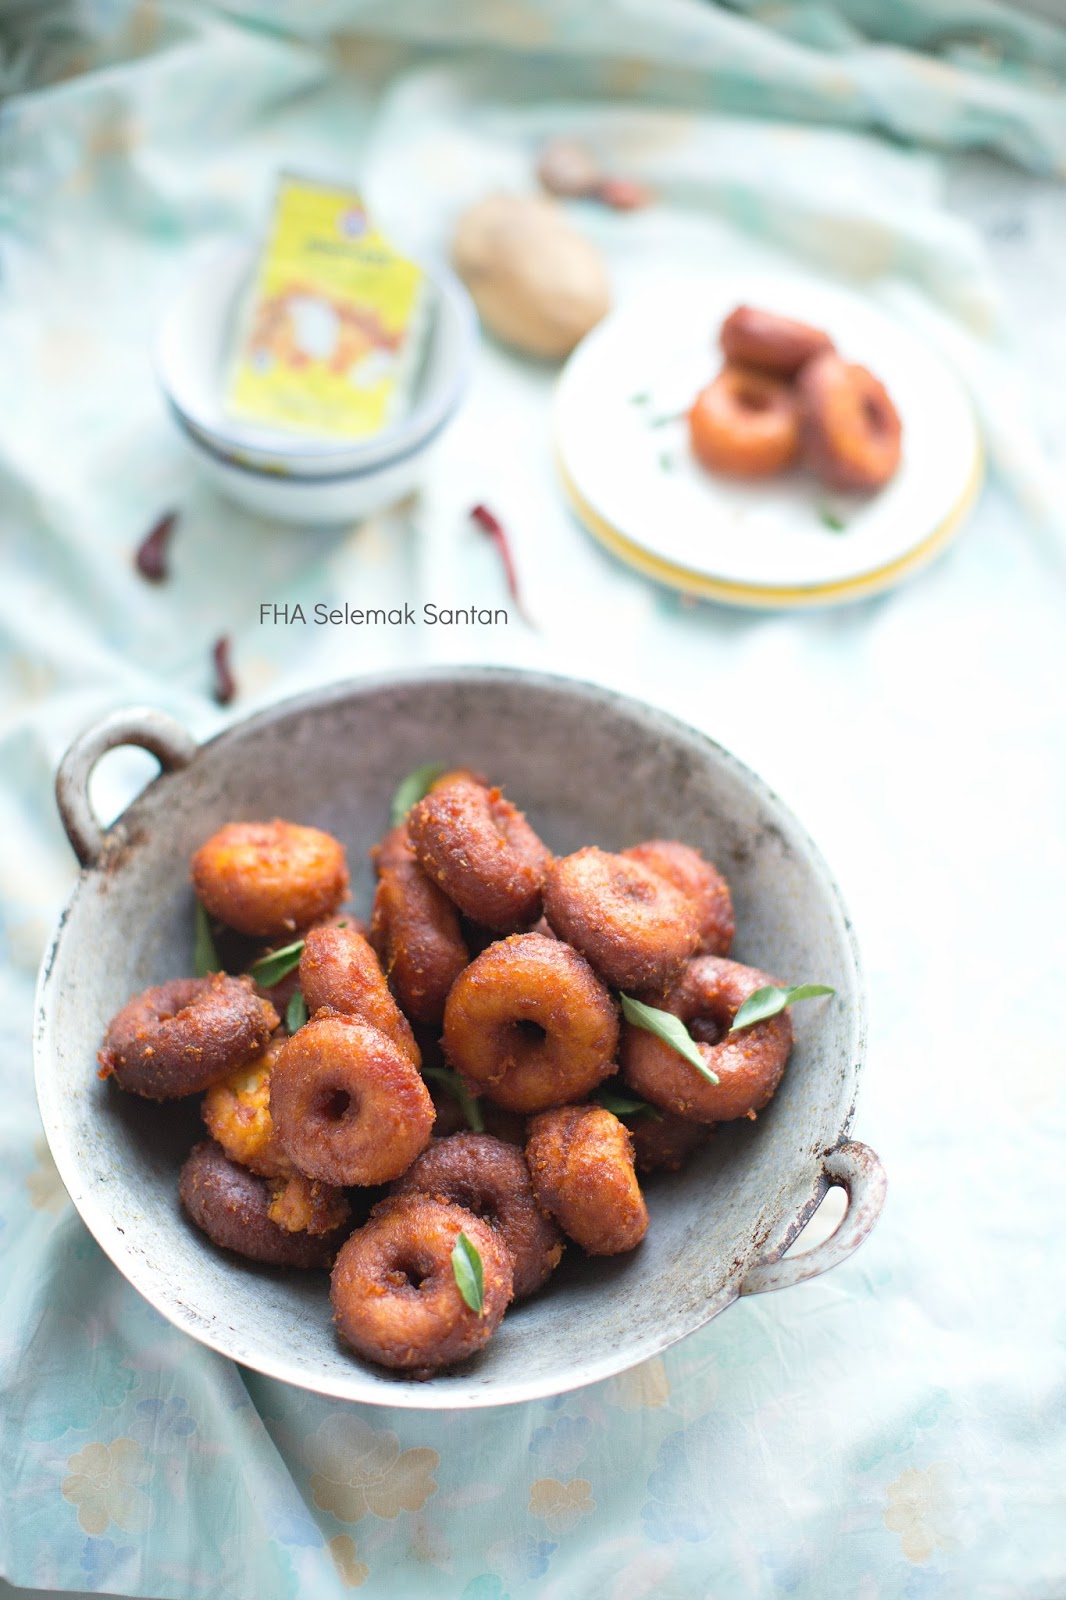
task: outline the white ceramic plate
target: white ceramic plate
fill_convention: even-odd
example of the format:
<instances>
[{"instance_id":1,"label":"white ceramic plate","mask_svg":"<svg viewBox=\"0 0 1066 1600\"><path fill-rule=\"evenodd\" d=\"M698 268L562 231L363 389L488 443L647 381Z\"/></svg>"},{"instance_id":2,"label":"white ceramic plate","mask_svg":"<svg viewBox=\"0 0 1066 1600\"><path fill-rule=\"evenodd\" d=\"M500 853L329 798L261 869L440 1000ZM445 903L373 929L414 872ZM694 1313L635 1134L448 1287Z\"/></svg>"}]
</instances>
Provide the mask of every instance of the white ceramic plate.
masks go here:
<instances>
[{"instance_id":1,"label":"white ceramic plate","mask_svg":"<svg viewBox=\"0 0 1066 1600\"><path fill-rule=\"evenodd\" d=\"M741 591L798 590L826 593L841 585L869 589L869 580L882 572L890 582L925 545L941 546L939 535L971 498L981 473L981 439L965 388L938 355L880 310L837 286L811 280L734 274L665 281L619 308L584 340L565 367L556 394L556 436L562 475L576 507L589 526L623 555L628 544L644 570L687 588L684 578ZM717 333L726 314L743 302L824 326L845 358L866 365L886 384L903 421L903 459L894 480L875 496L832 494L802 470L754 483L735 482L701 468L689 451L686 410L722 364ZM840 531L827 525L827 518L844 523Z\"/></svg>"}]
</instances>

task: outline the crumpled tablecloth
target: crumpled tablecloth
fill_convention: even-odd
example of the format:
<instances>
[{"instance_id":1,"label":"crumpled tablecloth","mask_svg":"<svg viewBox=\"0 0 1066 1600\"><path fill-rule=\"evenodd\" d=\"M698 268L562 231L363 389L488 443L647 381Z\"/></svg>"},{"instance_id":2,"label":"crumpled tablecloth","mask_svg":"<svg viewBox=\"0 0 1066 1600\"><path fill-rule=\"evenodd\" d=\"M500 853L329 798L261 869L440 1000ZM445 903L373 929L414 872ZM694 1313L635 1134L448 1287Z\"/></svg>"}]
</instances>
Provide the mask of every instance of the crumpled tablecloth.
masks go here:
<instances>
[{"instance_id":1,"label":"crumpled tablecloth","mask_svg":"<svg viewBox=\"0 0 1066 1600\"><path fill-rule=\"evenodd\" d=\"M876 5L543 4L524 0L175 6L102 0L89 7L0 8L7 103L0 114L0 667L0 908L7 958L0 991L1 1571L19 1585L223 1600L364 1592L384 1600L618 1600L796 1596L800 1600L1054 1600L1066 1594L1066 1356L1061 1008L1066 778L1061 459L1066 323L1054 285L1066 236L1061 190L999 164L920 154L902 140L992 146L1046 175L1066 159L1063 33L998 4ZM410 660L505 662L564 670L645 697L706 729L769 778L821 842L854 910L872 989L872 1045L855 1129L886 1161L892 1189L881 1225L848 1265L790 1293L742 1302L682 1346L620 1378L546 1403L461 1416L338 1406L238 1369L169 1328L112 1270L67 1203L39 1133L28 1052L34 972L75 870L49 795L56 760L73 734L113 705L154 702L206 736L224 720L208 699L210 642L230 633L241 692L234 714L313 683ZM578 211L609 255L619 296L670 267L788 263L842 276L939 340L975 388L996 469L970 527L931 571L892 594L833 612L773 616L687 603L638 579L591 543L567 515L553 480L547 406L553 374L483 345L473 393L419 501L361 526L320 533L265 524L224 504L197 482L153 388L147 342L166 297L197 254L260 225L278 166L354 179L400 238L439 246L456 207L491 183L528 185L530 153L549 130L583 131L660 192L660 204L636 215ZM507 604L499 565L465 511L487 501L509 526L536 628L366 630L262 628L261 602ZM166 509L180 509L172 582L150 588L132 571L131 550ZM113 814L152 766L127 752L99 771L97 803ZM1013 277L997 286L989 251Z\"/></svg>"}]
</instances>

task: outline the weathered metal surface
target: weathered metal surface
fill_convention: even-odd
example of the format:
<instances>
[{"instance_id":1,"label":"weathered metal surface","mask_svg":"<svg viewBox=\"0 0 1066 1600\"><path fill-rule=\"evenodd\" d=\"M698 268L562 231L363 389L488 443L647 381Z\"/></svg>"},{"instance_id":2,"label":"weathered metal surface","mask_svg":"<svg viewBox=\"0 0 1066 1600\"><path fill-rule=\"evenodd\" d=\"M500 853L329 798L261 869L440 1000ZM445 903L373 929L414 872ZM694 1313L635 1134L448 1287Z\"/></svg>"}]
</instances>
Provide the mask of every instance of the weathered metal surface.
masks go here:
<instances>
[{"instance_id":1,"label":"weathered metal surface","mask_svg":"<svg viewBox=\"0 0 1066 1600\"><path fill-rule=\"evenodd\" d=\"M194 753L182 728L154 712L121 714L77 741L61 768L56 788L73 843L87 863L42 970L36 1036L37 1089L48 1137L62 1177L88 1227L129 1281L171 1321L205 1343L248 1366L325 1394L381 1404L441 1408L502 1404L561 1392L622 1371L694 1331L744 1293L797 1282L842 1260L870 1230L879 1208L884 1179L873 1153L847 1142L864 1045L864 1005L855 945L843 905L821 856L793 816L757 777L709 739L644 705L572 680L499 669L459 668L371 678L327 688L245 720ZM487 1350L460 1369L420 1384L372 1370L343 1352L333 1335L323 1277L258 1270L217 1252L181 1218L176 1172L199 1129L195 1105L143 1103L96 1079L93 1053L109 1017L134 991L190 970L194 924L187 858L209 833L229 819L285 816L331 829L348 846L356 908L366 910L373 882L367 852L387 824L391 794L407 771L432 760L484 770L507 788L556 852L593 842L617 849L651 836L673 836L705 848L734 886L738 957L789 980L832 983L837 997L796 1008L796 1048L780 1089L759 1121L721 1127L685 1172L648 1182L651 1225L645 1245L628 1257L587 1261L573 1248L546 1291L511 1312ZM93 761L119 741L144 745L169 767L104 834L94 820L86 794ZM809 1254L778 1261L832 1182L850 1189L850 1209L834 1237Z\"/></svg>"}]
</instances>

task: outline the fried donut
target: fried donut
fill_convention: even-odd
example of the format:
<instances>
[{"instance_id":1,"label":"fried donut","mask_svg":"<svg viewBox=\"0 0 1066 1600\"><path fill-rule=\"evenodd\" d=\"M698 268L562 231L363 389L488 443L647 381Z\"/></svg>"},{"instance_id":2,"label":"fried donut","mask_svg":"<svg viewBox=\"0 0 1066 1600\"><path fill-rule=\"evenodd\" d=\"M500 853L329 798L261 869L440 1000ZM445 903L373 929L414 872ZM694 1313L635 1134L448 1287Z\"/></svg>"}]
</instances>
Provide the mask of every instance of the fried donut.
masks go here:
<instances>
[{"instance_id":1,"label":"fried donut","mask_svg":"<svg viewBox=\"0 0 1066 1600\"><path fill-rule=\"evenodd\" d=\"M800 417L796 398L787 382L749 368L726 365L709 385L699 392L689 412L690 445L699 463L711 470L743 478L760 478L782 472L798 460L800 444Z\"/></svg>"},{"instance_id":2,"label":"fried donut","mask_svg":"<svg viewBox=\"0 0 1066 1600\"><path fill-rule=\"evenodd\" d=\"M633 858L588 847L552 863L545 886L545 913L556 935L580 952L607 983L623 990L649 990L665 988L698 945L700 917L695 903L664 877Z\"/></svg>"},{"instance_id":3,"label":"fried donut","mask_svg":"<svg viewBox=\"0 0 1066 1600\"><path fill-rule=\"evenodd\" d=\"M728 1031L739 1008L754 991L778 982L761 971L715 956L700 956L691 961L665 997L656 998L655 1005L678 1016L688 1027L707 1066L718 1075L719 1084L712 1084L666 1043L645 1030L624 1024L621 1058L623 1078L635 1092L651 1104L678 1116L709 1124L753 1115L767 1106L784 1072L794 1038L787 1010L758 1022L730 1036Z\"/></svg>"},{"instance_id":4,"label":"fried donut","mask_svg":"<svg viewBox=\"0 0 1066 1600\"><path fill-rule=\"evenodd\" d=\"M728 884L714 866L695 849L676 841L651 840L622 851L624 858L635 860L667 880L696 904L700 919L699 938L696 953L729 955L735 931L734 909Z\"/></svg>"},{"instance_id":5,"label":"fried donut","mask_svg":"<svg viewBox=\"0 0 1066 1600\"><path fill-rule=\"evenodd\" d=\"M661 1171L674 1172L679 1171L694 1151L707 1140L711 1130L708 1125L663 1113L656 1116L639 1113L619 1118L629 1131L632 1139L635 1163L638 1172L649 1173Z\"/></svg>"},{"instance_id":6,"label":"fried donut","mask_svg":"<svg viewBox=\"0 0 1066 1600\"><path fill-rule=\"evenodd\" d=\"M178 979L147 989L121 1009L110 1022L97 1057L103 1078L113 1075L119 1087L151 1099L164 1100L200 1092L261 1053L279 1020L273 1006L255 993L251 980L218 973L203 978Z\"/></svg>"},{"instance_id":7,"label":"fried donut","mask_svg":"<svg viewBox=\"0 0 1066 1600\"><path fill-rule=\"evenodd\" d=\"M727 362L782 378L792 378L806 362L816 356L834 349L832 341L824 331L808 324L742 304L722 322L719 341Z\"/></svg>"},{"instance_id":8,"label":"fried donut","mask_svg":"<svg viewBox=\"0 0 1066 1600\"><path fill-rule=\"evenodd\" d=\"M314 927L306 934L299 964L299 985L310 1015L325 1008L363 1021L391 1039L417 1069L421 1064L421 1055L410 1025L392 997L375 953L365 938L354 927Z\"/></svg>"},{"instance_id":9,"label":"fried donut","mask_svg":"<svg viewBox=\"0 0 1066 1600\"><path fill-rule=\"evenodd\" d=\"M290 1176L274 1180L271 1185L271 1199L268 1211L269 1219L287 1232L321 1235L331 1233L350 1221L351 1210L342 1189L308 1178L303 1174L294 1172Z\"/></svg>"},{"instance_id":10,"label":"fried donut","mask_svg":"<svg viewBox=\"0 0 1066 1600\"><path fill-rule=\"evenodd\" d=\"M284 1039L279 1038L270 1042L264 1053L209 1088L204 1097L201 1112L208 1131L229 1159L262 1176L279 1178L291 1176L295 1169L276 1138L269 1109L270 1075Z\"/></svg>"},{"instance_id":11,"label":"fried donut","mask_svg":"<svg viewBox=\"0 0 1066 1600\"><path fill-rule=\"evenodd\" d=\"M423 1194L454 1203L482 1218L500 1236L512 1259L514 1299L519 1300L539 1289L547 1280L563 1255L563 1242L557 1226L538 1208L523 1151L490 1135L468 1132L433 1141L392 1188L394 1194Z\"/></svg>"},{"instance_id":12,"label":"fried donut","mask_svg":"<svg viewBox=\"0 0 1066 1600\"><path fill-rule=\"evenodd\" d=\"M430 793L411 810L407 823L409 837L421 867L469 919L503 934L529 926L540 917L544 876L551 856L522 814L496 788L488 789L469 778L461 777Z\"/></svg>"},{"instance_id":13,"label":"fried donut","mask_svg":"<svg viewBox=\"0 0 1066 1600\"><path fill-rule=\"evenodd\" d=\"M191 871L196 894L210 916L241 932L266 939L297 932L334 912L348 892L349 882L344 849L336 839L321 830L276 819L270 822L237 822L226 825L203 844L192 856Z\"/></svg>"},{"instance_id":14,"label":"fried donut","mask_svg":"<svg viewBox=\"0 0 1066 1600\"><path fill-rule=\"evenodd\" d=\"M229 1160L217 1144L206 1140L195 1147L183 1165L179 1180L179 1198L190 1219L219 1247L268 1265L304 1268L328 1268L346 1232L344 1225L325 1233L313 1234L286 1230L268 1216L272 1196L270 1182Z\"/></svg>"},{"instance_id":15,"label":"fried donut","mask_svg":"<svg viewBox=\"0 0 1066 1600\"><path fill-rule=\"evenodd\" d=\"M612 1113L599 1106L579 1105L550 1110L532 1119L526 1154L534 1191L541 1206L555 1217L565 1233L591 1255L612 1255L632 1250L643 1239L648 1227L648 1212L635 1175L632 1142L629 1132Z\"/></svg>"},{"instance_id":16,"label":"fried donut","mask_svg":"<svg viewBox=\"0 0 1066 1600\"><path fill-rule=\"evenodd\" d=\"M528 1113L582 1098L613 1072L619 1025L615 1004L586 961L563 942L532 933L512 936L489 947L459 976L447 1000L442 1041L446 1057L475 1094L486 1093L505 1109Z\"/></svg>"},{"instance_id":17,"label":"fried donut","mask_svg":"<svg viewBox=\"0 0 1066 1600\"><path fill-rule=\"evenodd\" d=\"M818 357L802 370L796 385L800 408L802 452L807 465L831 488L846 491L873 491L885 485L897 471L901 456L902 422L885 388L873 374L860 365L847 363L833 353Z\"/></svg>"},{"instance_id":18,"label":"fried donut","mask_svg":"<svg viewBox=\"0 0 1066 1600\"><path fill-rule=\"evenodd\" d=\"M331 1297L338 1336L358 1354L388 1368L406 1371L416 1378L424 1378L471 1355L484 1346L498 1326L512 1297L512 1262L502 1239L483 1220L458 1206L423 1195L413 1194L385 1200L374 1208L366 1225L351 1235L336 1260L331 1278ZM483 1309L479 1315L465 1303L456 1281L451 1254L462 1231L480 1254L484 1281Z\"/></svg>"},{"instance_id":19,"label":"fried donut","mask_svg":"<svg viewBox=\"0 0 1066 1600\"><path fill-rule=\"evenodd\" d=\"M443 1017L445 1000L452 984L470 960L455 904L420 868L404 824L389 832L374 853L380 875L374 898L369 939L378 956L392 990L404 1012L416 1023L439 1024Z\"/></svg>"},{"instance_id":20,"label":"fried donut","mask_svg":"<svg viewBox=\"0 0 1066 1600\"><path fill-rule=\"evenodd\" d=\"M356 1019L325 1012L314 1017L280 1047L270 1078L270 1113L280 1146L299 1171L334 1185L371 1185L397 1178L429 1142L434 1116L432 1099L409 1057L386 1035Z\"/></svg>"}]
</instances>

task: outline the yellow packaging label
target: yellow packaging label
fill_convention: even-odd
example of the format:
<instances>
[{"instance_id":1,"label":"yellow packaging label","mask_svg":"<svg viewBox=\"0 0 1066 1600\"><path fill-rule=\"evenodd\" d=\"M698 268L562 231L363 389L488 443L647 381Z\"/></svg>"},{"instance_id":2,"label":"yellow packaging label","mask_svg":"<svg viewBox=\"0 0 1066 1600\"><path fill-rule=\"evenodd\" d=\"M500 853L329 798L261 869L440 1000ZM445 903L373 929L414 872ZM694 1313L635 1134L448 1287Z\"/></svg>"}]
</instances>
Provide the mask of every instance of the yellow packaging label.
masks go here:
<instances>
[{"instance_id":1,"label":"yellow packaging label","mask_svg":"<svg viewBox=\"0 0 1066 1600\"><path fill-rule=\"evenodd\" d=\"M270 238L262 255L231 371L226 400L233 416L307 433L357 437L377 432L402 410L409 396L422 319L423 275L416 265L397 254L370 222L358 193L286 177L279 184Z\"/></svg>"}]
</instances>

